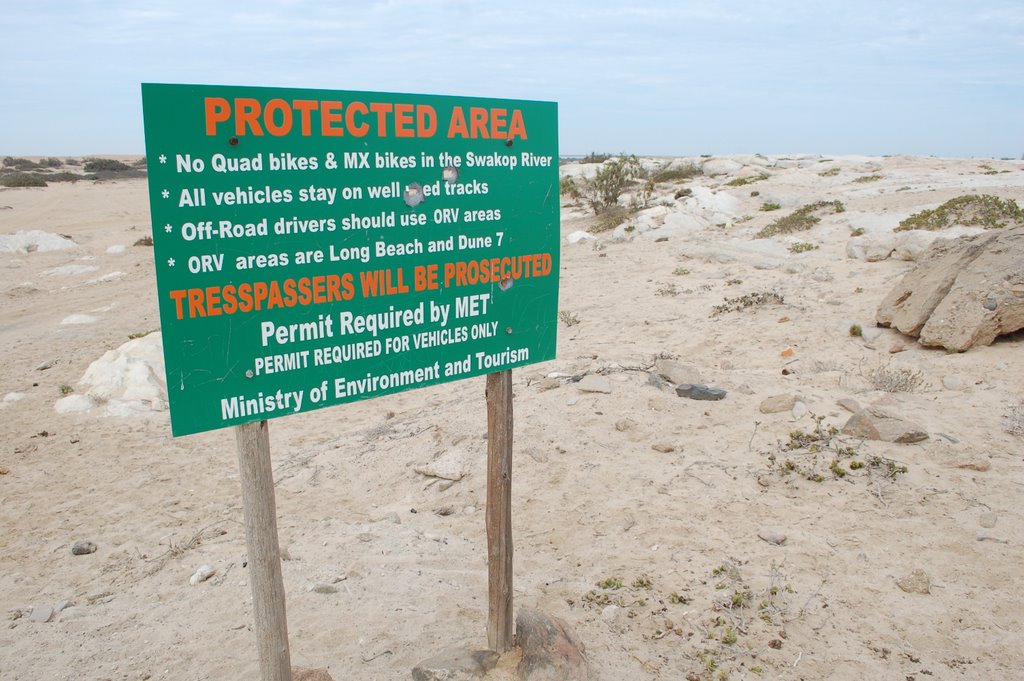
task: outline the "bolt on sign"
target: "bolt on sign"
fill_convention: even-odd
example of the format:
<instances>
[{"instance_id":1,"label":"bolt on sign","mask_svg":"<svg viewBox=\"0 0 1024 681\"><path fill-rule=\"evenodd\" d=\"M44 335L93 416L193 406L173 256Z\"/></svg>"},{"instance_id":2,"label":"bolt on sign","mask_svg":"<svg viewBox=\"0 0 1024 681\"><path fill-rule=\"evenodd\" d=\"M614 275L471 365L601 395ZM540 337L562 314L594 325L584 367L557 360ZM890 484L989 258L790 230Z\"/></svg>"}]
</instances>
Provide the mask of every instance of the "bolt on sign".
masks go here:
<instances>
[{"instance_id":1,"label":"bolt on sign","mask_svg":"<svg viewBox=\"0 0 1024 681\"><path fill-rule=\"evenodd\" d=\"M559 193L556 104L549 102L364 92L143 83L142 90L157 282L172 429L176 436L286 415L544 361L555 357L559 266Z\"/></svg>"}]
</instances>

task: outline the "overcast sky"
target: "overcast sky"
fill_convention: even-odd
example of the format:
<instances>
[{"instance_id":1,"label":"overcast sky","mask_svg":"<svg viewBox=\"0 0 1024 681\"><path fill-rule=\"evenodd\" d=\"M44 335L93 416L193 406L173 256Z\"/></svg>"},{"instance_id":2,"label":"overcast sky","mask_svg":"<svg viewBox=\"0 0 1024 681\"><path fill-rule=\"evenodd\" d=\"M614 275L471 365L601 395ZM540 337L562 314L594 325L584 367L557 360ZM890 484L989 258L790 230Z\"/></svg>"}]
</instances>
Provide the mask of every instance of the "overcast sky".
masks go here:
<instances>
[{"instance_id":1,"label":"overcast sky","mask_svg":"<svg viewBox=\"0 0 1024 681\"><path fill-rule=\"evenodd\" d=\"M1024 148L1024 3L1020 0L900 0L694 1L507 0L497 3L451 0L219 2L215 0L0 0L0 155L78 155L98 153L144 153L140 82L281 86L551 100L559 103L561 153L599 151L667 155L746 153L921 154L1020 158Z\"/></svg>"}]
</instances>

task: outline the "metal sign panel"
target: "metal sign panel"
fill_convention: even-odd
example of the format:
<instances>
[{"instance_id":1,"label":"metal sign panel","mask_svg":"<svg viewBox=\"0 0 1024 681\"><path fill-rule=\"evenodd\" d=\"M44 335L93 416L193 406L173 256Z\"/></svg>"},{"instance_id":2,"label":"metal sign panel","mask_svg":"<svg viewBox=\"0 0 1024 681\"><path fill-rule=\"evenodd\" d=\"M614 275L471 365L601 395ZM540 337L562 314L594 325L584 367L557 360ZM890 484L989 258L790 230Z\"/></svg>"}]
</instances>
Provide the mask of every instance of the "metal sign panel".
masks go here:
<instances>
[{"instance_id":1,"label":"metal sign panel","mask_svg":"<svg viewBox=\"0 0 1024 681\"><path fill-rule=\"evenodd\" d=\"M559 256L557 105L549 102L362 92L143 83L142 89L157 281L172 429L176 436L325 407L553 359L556 345Z\"/></svg>"}]
</instances>

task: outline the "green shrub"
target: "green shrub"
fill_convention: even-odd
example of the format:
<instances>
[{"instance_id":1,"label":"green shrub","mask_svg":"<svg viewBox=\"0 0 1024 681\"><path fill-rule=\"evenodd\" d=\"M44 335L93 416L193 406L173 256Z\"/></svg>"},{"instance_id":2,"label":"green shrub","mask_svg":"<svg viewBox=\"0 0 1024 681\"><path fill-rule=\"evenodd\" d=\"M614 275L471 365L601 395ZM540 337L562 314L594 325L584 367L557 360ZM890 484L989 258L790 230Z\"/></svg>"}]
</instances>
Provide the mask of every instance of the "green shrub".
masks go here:
<instances>
[{"instance_id":1,"label":"green shrub","mask_svg":"<svg viewBox=\"0 0 1024 681\"><path fill-rule=\"evenodd\" d=\"M768 174L762 173L758 175L744 178L736 178L726 183L726 186L735 186L733 187L743 186L755 182L767 179L770 177Z\"/></svg>"},{"instance_id":2,"label":"green shrub","mask_svg":"<svg viewBox=\"0 0 1024 681\"><path fill-rule=\"evenodd\" d=\"M654 172L650 179L656 183L662 183L684 181L703 174L702 168L692 163L672 168L664 168Z\"/></svg>"},{"instance_id":3,"label":"green shrub","mask_svg":"<svg viewBox=\"0 0 1024 681\"><path fill-rule=\"evenodd\" d=\"M978 226L988 229L1024 225L1024 212L1013 199L1004 200L992 195L965 195L949 200L936 208L919 212L903 220L894 231L925 230L941 230L956 224L968 226Z\"/></svg>"},{"instance_id":4,"label":"green shrub","mask_svg":"<svg viewBox=\"0 0 1024 681\"><path fill-rule=\"evenodd\" d=\"M597 172L594 177L586 181L581 189L596 214L617 205L620 196L626 188L639 178L644 177L644 171L636 156L631 155L617 158L606 162Z\"/></svg>"},{"instance_id":5,"label":"green shrub","mask_svg":"<svg viewBox=\"0 0 1024 681\"><path fill-rule=\"evenodd\" d=\"M94 173L102 171L119 172L130 170L130 166L114 159L96 158L90 158L85 161L83 168L88 173Z\"/></svg>"},{"instance_id":6,"label":"green shrub","mask_svg":"<svg viewBox=\"0 0 1024 681\"><path fill-rule=\"evenodd\" d=\"M582 158L579 162L584 164L591 163L602 163L612 158L612 154L601 154L594 152L592 152Z\"/></svg>"},{"instance_id":7,"label":"green shrub","mask_svg":"<svg viewBox=\"0 0 1024 681\"><path fill-rule=\"evenodd\" d=\"M873 174L871 175L861 176L854 179L853 182L858 183L868 183L877 181L881 179L883 175Z\"/></svg>"},{"instance_id":8,"label":"green shrub","mask_svg":"<svg viewBox=\"0 0 1024 681\"><path fill-rule=\"evenodd\" d=\"M43 178L33 173L16 172L0 175L0 186L9 187L46 187L47 183Z\"/></svg>"},{"instance_id":9,"label":"green shrub","mask_svg":"<svg viewBox=\"0 0 1024 681\"><path fill-rule=\"evenodd\" d=\"M803 206L792 213L776 220L758 232L755 238L766 238L778 235L809 230L822 219L819 214L829 211L834 214L843 212L846 208L839 200L833 201L821 201Z\"/></svg>"},{"instance_id":10,"label":"green shrub","mask_svg":"<svg viewBox=\"0 0 1024 681\"><path fill-rule=\"evenodd\" d=\"M819 245L806 242L797 242L790 245L788 250L792 253L797 254L819 249Z\"/></svg>"},{"instance_id":11,"label":"green shrub","mask_svg":"<svg viewBox=\"0 0 1024 681\"><path fill-rule=\"evenodd\" d=\"M817 174L823 177L832 177L838 175L841 169L837 167L834 167L823 171Z\"/></svg>"},{"instance_id":12,"label":"green shrub","mask_svg":"<svg viewBox=\"0 0 1024 681\"><path fill-rule=\"evenodd\" d=\"M760 211L764 212L768 212L778 210L782 207L778 202L764 202L760 208Z\"/></svg>"}]
</instances>

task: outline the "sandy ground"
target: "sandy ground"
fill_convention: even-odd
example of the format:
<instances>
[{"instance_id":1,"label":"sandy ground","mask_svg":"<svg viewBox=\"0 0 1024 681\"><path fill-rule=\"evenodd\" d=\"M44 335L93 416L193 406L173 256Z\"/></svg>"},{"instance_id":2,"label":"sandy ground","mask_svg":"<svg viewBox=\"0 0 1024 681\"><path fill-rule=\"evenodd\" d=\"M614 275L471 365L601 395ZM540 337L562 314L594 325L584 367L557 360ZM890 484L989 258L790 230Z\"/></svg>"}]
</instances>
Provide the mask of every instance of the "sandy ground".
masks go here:
<instances>
[{"instance_id":1,"label":"sandy ground","mask_svg":"<svg viewBox=\"0 0 1024 681\"><path fill-rule=\"evenodd\" d=\"M1006 431L1005 417L1024 397L1021 333L959 355L906 343L905 352L889 353L902 337L888 329L869 341L849 335L851 322L872 327L877 304L913 262L847 258L851 228L884 235L909 214L967 192L1024 198L1023 163L913 158L746 158L743 170L657 188L647 226L562 246L561 308L573 325L560 325L558 360L515 371L516 446L514 471L515 601L562 617L575 627L600 679L1012 679L1024 668L1024 439ZM258 678L233 431L171 439L166 411L102 417L101 410L59 415L53 405L103 353L159 326L151 248L131 245L150 232L144 179L0 191L0 236L33 229L73 237L77 248L0 253L0 397L19 392L0 408L0 677L6 680L217 680ZM293 665L329 668L335 679L407 679L414 664L450 646L486 645L485 440L484 379L478 378L270 422ZM792 431L844 425L842 398L885 405L926 428L930 439L911 445L832 439L825 447L850 447L840 479L829 470L833 452L786 451ZM693 366L706 383L729 392L722 402L691 401L649 384L648 370L659 355ZM799 204L840 198L848 208L795 239L751 240L756 230ZM456 449L471 459L469 475L450 487L413 469ZM924 385L911 393L878 391L868 378L880 366L919 372ZM785 301L712 316L725 299L772 289ZM807 411L761 414L760 401L777 394L798 395ZM563 234L589 227L587 211L565 204ZM582 392L572 378L589 373L608 379L609 393ZM703 217L684 229L664 229L659 222L675 212ZM760 166L771 177L737 188L723 183ZM699 206L672 198L681 185L707 189ZM65 607L44 624L30 617L34 606ZM194 587L188 579L204 563L217 572ZM77 540L95 541L96 553L71 555ZM797 239L820 248L795 255L786 246ZM927 593L914 592L914 570L929 581ZM770 530L787 538L780 546L759 538ZM764 200L783 204L779 212L760 212ZM93 323L67 323L71 315L91 315ZM880 462L850 471L849 461Z\"/></svg>"}]
</instances>

